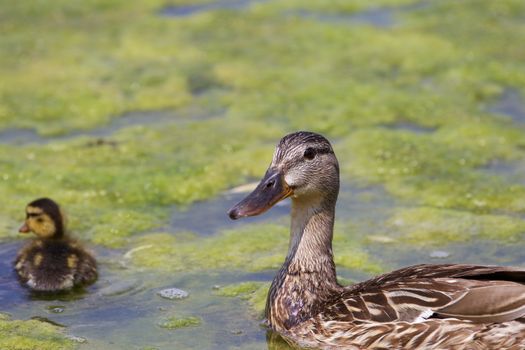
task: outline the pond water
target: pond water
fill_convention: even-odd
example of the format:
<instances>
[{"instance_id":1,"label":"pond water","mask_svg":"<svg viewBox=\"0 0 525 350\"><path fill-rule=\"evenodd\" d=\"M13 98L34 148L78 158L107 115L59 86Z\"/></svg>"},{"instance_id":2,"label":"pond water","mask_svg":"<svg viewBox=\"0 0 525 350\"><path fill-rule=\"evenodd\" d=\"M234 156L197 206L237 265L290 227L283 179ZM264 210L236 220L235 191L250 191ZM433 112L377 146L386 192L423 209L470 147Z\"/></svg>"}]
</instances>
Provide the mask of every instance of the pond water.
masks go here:
<instances>
[{"instance_id":1,"label":"pond water","mask_svg":"<svg viewBox=\"0 0 525 350\"><path fill-rule=\"evenodd\" d=\"M199 4L177 5L173 5L167 6L162 9L161 14L165 16L170 16L179 17L188 16L209 11L220 10L241 10L251 5L251 4L266 1L264 0L220 0L211 2Z\"/></svg>"},{"instance_id":2,"label":"pond water","mask_svg":"<svg viewBox=\"0 0 525 350\"><path fill-rule=\"evenodd\" d=\"M515 121L519 123L525 123L525 106L524 99L518 91L511 89L506 89L497 101L490 106L489 111L497 114L501 114L507 116L511 118Z\"/></svg>"},{"instance_id":3,"label":"pond water","mask_svg":"<svg viewBox=\"0 0 525 350\"><path fill-rule=\"evenodd\" d=\"M300 11L294 14L304 18L309 18L317 21L335 24L364 25L370 25L379 28L390 28L399 23L395 17L395 11L390 8L376 8L352 14L322 14L306 11Z\"/></svg>"},{"instance_id":4,"label":"pond water","mask_svg":"<svg viewBox=\"0 0 525 350\"><path fill-rule=\"evenodd\" d=\"M0 68L13 90L0 90L0 196L6 204L0 214L0 323L7 312L13 320L38 320L55 325L81 349L290 349L283 340L260 324L266 289L287 253L290 200L284 200L262 216L232 222L225 212L251 190L265 170L277 140L288 132L304 129L322 132L332 141L342 168L333 247L339 276L348 284L403 266L421 263L470 263L525 266L525 128L523 48L516 45L525 11L515 0L489 4L481 1L427 0L380 0L372 6L363 1L321 2L266 0L173 1L154 6L145 1L129 7L115 3L42 8L42 21L34 8L13 5L5 18L19 18L8 40L0 39L0 51L5 47L14 55L2 55ZM72 233L96 253L99 265L99 281L85 289L59 295L34 294L19 284L11 263L25 241L15 233L26 202L44 194L59 200L70 215ZM187 298L169 300L157 294L167 288L178 288L190 294ZM34 42L25 31L27 18L33 18L42 38ZM33 61L17 62L31 51Z\"/></svg>"},{"instance_id":5,"label":"pond water","mask_svg":"<svg viewBox=\"0 0 525 350\"><path fill-rule=\"evenodd\" d=\"M219 117L223 114L221 110L212 111L198 106L191 106L176 113L172 111L146 112L130 112L111 120L110 124L87 130L77 130L64 135L46 137L41 135L34 129L20 128L8 128L0 131L0 144L18 145L37 144L47 144L53 142L67 141L82 137L85 137L92 140L88 144L93 146L102 145L112 136L122 129L134 126L141 126L151 128L160 128L175 124L180 125L201 120L207 120ZM107 144L112 145L111 140Z\"/></svg>"},{"instance_id":6,"label":"pond water","mask_svg":"<svg viewBox=\"0 0 525 350\"><path fill-rule=\"evenodd\" d=\"M0 298L2 302L2 311L17 319L38 319L65 327L69 335L83 341L81 349L158 349L191 348L211 349L218 348L282 349L289 348L277 335L268 333L246 301L238 298L221 296L217 292L222 286L249 281L270 282L274 275L275 269L249 273L239 270L211 270L195 272L161 273L138 269L128 265L125 258L126 251L94 247L99 263L99 277L98 282L84 290L59 296L38 295L20 286L12 269L11 262L24 241L17 241L0 244ZM491 241L480 241L474 244L470 243L452 244L439 248L427 247L416 249L402 246L388 239L388 232L384 232L385 223L393 207L403 204L389 196L381 188L344 184L338 205L338 219L358 222L358 227L365 227L372 240L367 249L372 257L385 266L387 270L424 261L439 263L456 262L519 265L525 264L521 246L505 245ZM233 223L226 217L226 210L244 194L226 193L214 199L196 203L185 209L173 211L169 225L175 231L190 230L204 236L216 234L223 228L231 228L237 225L252 225L255 221L286 223L289 206L287 202L271 210L267 215L239 223ZM160 324L172 316L181 317L197 317L201 323L197 326L171 330L162 328ZM160 290L173 287L179 288L189 293L189 298L178 300L163 299L157 294ZM340 276L353 281L362 280L373 274L341 267L338 271Z\"/></svg>"}]
</instances>

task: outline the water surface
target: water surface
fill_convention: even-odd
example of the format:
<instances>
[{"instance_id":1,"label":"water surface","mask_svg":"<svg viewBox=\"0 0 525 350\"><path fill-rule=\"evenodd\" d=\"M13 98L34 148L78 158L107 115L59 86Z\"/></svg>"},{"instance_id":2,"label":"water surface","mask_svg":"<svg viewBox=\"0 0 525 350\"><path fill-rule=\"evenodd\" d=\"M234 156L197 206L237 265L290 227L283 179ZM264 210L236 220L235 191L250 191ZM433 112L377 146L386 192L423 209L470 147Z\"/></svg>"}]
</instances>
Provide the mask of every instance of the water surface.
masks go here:
<instances>
[{"instance_id":1,"label":"water surface","mask_svg":"<svg viewBox=\"0 0 525 350\"><path fill-rule=\"evenodd\" d=\"M525 162L523 87L519 87L524 54L515 37L523 37L521 12L516 2L451 1L381 1L389 6L357 4L289 1L224 0L198 3L180 1L153 6L148 2L137 2L134 6L69 3L67 8L47 2L40 16L32 6L6 6L6 35L0 38L0 49L7 48L0 70L19 92L0 89L0 193L5 205L0 215L0 312L9 313L13 319L40 319L63 327L65 333L85 340L79 349L287 349L287 345L261 325L261 315L250 305L256 292L236 297L220 296L224 287L249 282L269 284L287 253L290 201L283 201L262 216L231 222L225 212L247 194L265 170L276 142L286 133L300 129L319 131L335 143L341 167L341 189L337 206L334 248L340 277L359 282L378 273L417 263L449 263L498 264L524 266ZM64 295L38 295L19 285L11 263L25 241L7 230L22 216L24 203L43 194L62 199L73 211L72 229L79 238L93 239L87 243L98 256L100 277L95 285ZM258 258L261 266L241 266L233 260L230 249L250 245L269 254ZM160 326L169 318L197 317L201 324L172 330ZM138 264L132 257L151 247L164 259L158 264ZM156 294L164 288L179 288L189 293L188 299L166 300ZM175 259L178 250L193 248L183 263ZM240 261L255 261L255 256L239 249ZM59 67L66 87L59 88L54 72ZM35 43L33 26L41 33Z\"/></svg>"}]
</instances>

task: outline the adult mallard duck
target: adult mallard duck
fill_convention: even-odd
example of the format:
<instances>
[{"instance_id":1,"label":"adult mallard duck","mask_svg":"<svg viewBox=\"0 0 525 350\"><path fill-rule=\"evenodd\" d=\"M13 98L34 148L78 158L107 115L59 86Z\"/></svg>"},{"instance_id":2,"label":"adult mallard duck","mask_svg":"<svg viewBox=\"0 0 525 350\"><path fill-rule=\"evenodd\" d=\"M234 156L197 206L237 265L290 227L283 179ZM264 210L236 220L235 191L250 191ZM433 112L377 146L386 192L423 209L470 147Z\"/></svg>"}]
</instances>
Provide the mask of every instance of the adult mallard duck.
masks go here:
<instances>
[{"instance_id":1,"label":"adult mallard duck","mask_svg":"<svg viewBox=\"0 0 525 350\"><path fill-rule=\"evenodd\" d=\"M228 212L231 219L261 214L284 198L292 197L291 234L288 252L284 264L273 281L268 295L265 314L269 326L290 341L301 346L318 348L379 349L525 349L525 270L506 267L450 264L442 265L419 265L400 269L348 287L342 287L337 282L332 250L332 241L335 207L339 189L339 165L331 145L323 136L309 132L297 132L285 136L278 144L269 168L257 188Z\"/></svg>"},{"instance_id":2,"label":"adult mallard duck","mask_svg":"<svg viewBox=\"0 0 525 350\"><path fill-rule=\"evenodd\" d=\"M37 237L26 244L19 252L15 261L15 269L23 283L35 291L55 292L67 290L77 286L91 283L95 281L97 277L96 260L80 244L65 234L65 220L58 204L47 198L42 198L29 203L26 208L26 220L19 230L20 233L26 233L33 232Z\"/></svg>"}]
</instances>

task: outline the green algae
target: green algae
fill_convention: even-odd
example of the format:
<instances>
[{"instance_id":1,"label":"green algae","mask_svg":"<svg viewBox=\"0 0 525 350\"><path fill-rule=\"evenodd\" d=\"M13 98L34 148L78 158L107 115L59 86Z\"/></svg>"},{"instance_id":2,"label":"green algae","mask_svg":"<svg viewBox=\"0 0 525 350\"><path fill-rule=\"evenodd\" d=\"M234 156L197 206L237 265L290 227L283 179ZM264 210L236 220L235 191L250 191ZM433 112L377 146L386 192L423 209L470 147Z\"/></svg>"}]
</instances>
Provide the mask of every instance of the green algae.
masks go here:
<instances>
[{"instance_id":1,"label":"green algae","mask_svg":"<svg viewBox=\"0 0 525 350\"><path fill-rule=\"evenodd\" d=\"M202 322L200 318L190 316L186 317L170 317L164 321L158 324L162 328L163 328L171 330L183 328L199 326Z\"/></svg>"},{"instance_id":2,"label":"green algae","mask_svg":"<svg viewBox=\"0 0 525 350\"><path fill-rule=\"evenodd\" d=\"M252 157L263 154L269 157L271 150L261 145L244 145L242 141L233 137L243 127L245 132L249 130L247 122L237 127L225 128L219 120L210 120L180 126L176 124L165 125L162 129L127 128L117 133L113 138L118 146L90 146L82 139L44 145L18 147L0 146L6 151L1 153L0 160L8 165L4 171L6 180L0 182L0 193L7 198L13 198L12 203L6 213L22 221L24 206L35 197L48 196L58 201L69 214L71 230L96 243L111 246L121 246L130 235L157 227L165 220L170 207L175 204L183 205L215 195L220 191L239 183L248 176L253 176L263 171L264 165ZM280 133L274 127L259 131L252 125L253 135L265 135L263 140ZM213 136L209 135L209 128L222 131ZM14 222L8 221L6 226L16 227ZM191 145L191 153L184 150Z\"/></svg>"},{"instance_id":3,"label":"green algae","mask_svg":"<svg viewBox=\"0 0 525 350\"><path fill-rule=\"evenodd\" d=\"M77 348L74 342L69 340L61 331L59 328L50 324L34 320L23 321L19 320L10 320L3 316L0 320L0 348L6 350L64 350Z\"/></svg>"},{"instance_id":4,"label":"green algae","mask_svg":"<svg viewBox=\"0 0 525 350\"><path fill-rule=\"evenodd\" d=\"M365 245L366 243L360 235L362 229L364 229L357 224L350 222L336 225L334 232L333 244L334 260L337 266L364 271L368 273L379 273L383 271L383 268L380 262L374 261L372 257L367 253Z\"/></svg>"},{"instance_id":5,"label":"green algae","mask_svg":"<svg viewBox=\"0 0 525 350\"><path fill-rule=\"evenodd\" d=\"M525 233L525 222L520 218L501 215L492 215L488 214L482 215L459 211L426 207L399 209L390 219L387 224L390 228L390 232L399 235L400 240L416 245L435 244L440 245L467 241L473 239L495 239L501 242L519 242Z\"/></svg>"},{"instance_id":6,"label":"green algae","mask_svg":"<svg viewBox=\"0 0 525 350\"><path fill-rule=\"evenodd\" d=\"M524 31L516 15L523 6L508 0L480 9L476 1L433 3L411 11L398 6L416 3L408 0L385 0L373 5L400 9L404 23L391 29L348 26L301 16L301 10L322 14L327 12L354 13L371 7L366 1L311 3L296 1L272 1L250 5L240 17L235 11L211 11L176 19L157 15L164 3L146 0L132 5L119 1L84 4L59 1L48 6L17 4L3 7L5 34L1 41L4 84L0 94L0 126L36 129L41 134L58 134L105 125L127 111L174 109L173 123L159 128L128 127L108 137L115 144L93 146L90 138L54 141L44 145L0 146L4 167L0 179L0 195L13 201L0 225L1 236L9 235L24 204L40 194L58 198L71 214L71 229L95 243L115 247L125 245L131 235L160 227L173 203L183 205L215 196L218 192L263 172L272 147L279 137L293 129L310 129L322 132L335 139L345 175L384 184L391 194L427 205L480 211L503 210L523 212L524 187L497 180L476 171L494 160L516 159L524 154L522 131L509 122L496 121L479 110L510 86L520 90L524 86L522 50L499 39L518 36ZM181 125L175 122L187 119L187 107L202 103L208 111L225 111L219 120L202 121ZM435 132L417 135L384 127L408 122L416 126L436 128ZM509 20L489 35L482 34L488 30L477 23L501 19Z\"/></svg>"},{"instance_id":7,"label":"green algae","mask_svg":"<svg viewBox=\"0 0 525 350\"><path fill-rule=\"evenodd\" d=\"M136 35L132 46L128 38L137 34L137 30L145 25L145 21L140 21L134 29L122 24L126 17L151 8L154 3L126 7L122 1L98 2L88 5L75 4L60 1L52 4L39 4L3 6L3 15L9 20L3 21L2 28L6 35L1 48L9 53L3 60L6 88L2 90L2 124L10 123L22 127L36 127L40 132L48 134L63 133L70 129L88 128L107 121L112 116L120 114L126 110L149 109L160 104L166 107L179 106L188 100L184 77L180 74L163 74L174 67L164 56L152 57L147 42L139 51L134 44L142 42L148 34ZM98 25L98 21L106 21L112 25ZM37 89L30 89L35 83L39 84ZM122 64L123 57L127 57L126 64ZM31 22L27 23L27 18L32 18ZM116 39L120 44L114 45ZM94 10L97 16L92 16Z\"/></svg>"},{"instance_id":8,"label":"green algae","mask_svg":"<svg viewBox=\"0 0 525 350\"><path fill-rule=\"evenodd\" d=\"M337 281L340 285L347 286L353 284L357 283L356 282L355 280L346 278L339 276L337 276Z\"/></svg>"},{"instance_id":9,"label":"green algae","mask_svg":"<svg viewBox=\"0 0 525 350\"><path fill-rule=\"evenodd\" d=\"M370 181L382 182L390 192L402 197L415 200L423 204L452 208L462 208L477 211L500 209L519 212L525 210L525 187L518 184L511 184L483 173L480 168L497 159L517 159L523 151L516 143L521 137L521 131L514 128L493 124L479 123L465 127L459 127L439 131L432 135L421 135L406 131L388 130L372 130L355 132L340 149L350 150L352 159L344 166L348 172L362 178L366 178Z\"/></svg>"},{"instance_id":10,"label":"green algae","mask_svg":"<svg viewBox=\"0 0 525 350\"><path fill-rule=\"evenodd\" d=\"M237 284L233 284L222 287L215 294L226 297L237 297L243 300L246 300L249 305L254 311L259 318L262 318L266 304L266 300L270 284L265 282L244 282Z\"/></svg>"},{"instance_id":11,"label":"green algae","mask_svg":"<svg viewBox=\"0 0 525 350\"><path fill-rule=\"evenodd\" d=\"M134 266L165 271L185 271L209 269L239 269L250 271L276 270L282 265L287 249L289 233L287 227L273 224L264 224L260 225L248 225L236 230L228 230L210 237L201 237L187 233L174 234L166 233L155 233L137 237L134 241L132 250L126 254ZM369 256L361 247L359 241L349 235L344 235L343 232L336 231L334 240L336 264L348 268L358 269L370 272L377 272L381 270L379 265L371 261Z\"/></svg>"},{"instance_id":12,"label":"green algae","mask_svg":"<svg viewBox=\"0 0 525 350\"><path fill-rule=\"evenodd\" d=\"M256 271L278 268L284 257L288 240L286 227L274 225L258 225L253 227L232 231L227 231L222 234L211 237L199 237L195 235L183 234L180 240L177 235L165 233L149 234L137 239L134 245L137 251L132 254L131 259L136 266L170 271L199 270L212 268L216 269L241 268L251 271Z\"/></svg>"},{"instance_id":13,"label":"green algae","mask_svg":"<svg viewBox=\"0 0 525 350\"><path fill-rule=\"evenodd\" d=\"M525 34L523 1L505 0L490 3L481 0L420 2L407 0L304 2L297 0L255 2L241 11L207 11L175 19L160 14L166 3L156 0L129 2L121 1L59 2L6 2L0 6L0 74L0 129L28 128L42 135L72 135L70 139L47 138L31 144L0 145L0 197L9 201L0 215L0 238L12 241L24 216L23 209L30 200L44 195L57 199L69 214L71 231L80 238L108 247L126 247L132 266L147 269L148 273L237 269L245 271L276 270L284 259L288 242L288 232L282 225L251 226L206 237L166 229L169 213L260 176L269 162L274 145L282 135L301 128L325 133L333 142L340 161L343 179L382 185L391 196L417 207L392 209L393 215L383 223L337 223L333 252L338 266L375 273L392 264L392 257L382 255L379 264L367 246L385 243L385 235L409 248L488 238L511 244L519 240L524 227L517 216L525 211L525 192L523 184L486 171L495 162L521 162L525 154L524 128L505 117L488 114L489 107L508 87L525 93L525 49L520 43ZM73 137L75 132L107 126L130 111L166 110L174 115L168 123L125 127L98 142L97 135ZM352 23L353 13L383 5L396 19L392 29ZM267 287L247 284L236 291L234 285L223 288L250 303L258 295L255 309L262 313ZM249 339L221 339L237 348L266 347ZM180 347L206 348L208 340L177 343L178 332L167 332ZM195 4L185 0L172 0L168 5Z\"/></svg>"},{"instance_id":14,"label":"green algae","mask_svg":"<svg viewBox=\"0 0 525 350\"><path fill-rule=\"evenodd\" d=\"M220 288L217 294L221 296L232 297L236 297L241 295L245 295L253 293L260 288L261 282L243 282L243 283L225 286Z\"/></svg>"},{"instance_id":15,"label":"green algae","mask_svg":"<svg viewBox=\"0 0 525 350\"><path fill-rule=\"evenodd\" d=\"M16 237L18 231L16 225L19 224L21 225L21 222L17 223L13 218L6 215L4 215L0 214L0 239L12 238L10 239L12 239Z\"/></svg>"},{"instance_id":16,"label":"green algae","mask_svg":"<svg viewBox=\"0 0 525 350\"><path fill-rule=\"evenodd\" d=\"M39 74L29 69L23 76L20 71L10 72L15 82L24 81L26 85L41 82L39 95L25 98L36 102L31 104L9 100L5 107L7 115L28 115L22 125L47 130L87 127L103 123L127 110L174 108L188 103L192 98L187 92L212 85L231 87L227 99L232 114L281 118L285 114L294 125L306 125L333 133L340 133L341 122L349 118L357 123L373 123L374 119L405 118L404 112L419 108L406 95L414 95L414 101L430 99L424 112L437 115L459 97L437 86L416 90L422 79L431 74L449 79L469 68L461 59L465 52L450 40L457 38L428 30L404 28L387 31L365 28L344 27L302 19L295 16L283 17L275 14L293 9L323 12L354 12L371 6L365 1L314 3L283 1L260 4L243 13L242 19L233 11L220 11L178 20L167 20L154 14L160 3L155 1L137 2L133 7L115 0L106 6L95 7L101 19L109 19L107 24L87 33L85 29L95 21L91 13L78 5L58 3L42 12L34 27L47 27L46 18L54 19L54 32L43 31L42 42L56 44L50 47L22 42L16 49L20 52L31 52ZM9 31L6 41L11 43L22 36L15 28L36 8L21 6L7 9L10 21L4 25ZM64 91L64 98L41 91L66 81L69 87L83 83L89 75L91 84L81 86L86 90L70 88ZM68 59L79 61L58 77L41 74ZM404 0L384 0L373 6L397 6L415 2ZM64 43L58 47L56 42L62 35L76 44L76 50L70 50ZM112 40L91 40L96 37L118 38L118 45L112 45ZM290 94L286 100L279 99L278 90ZM283 50L290 41L295 44L294 50ZM73 113L81 114L83 118L64 118ZM470 4L462 6L474 14L485 12L470 10ZM422 12L429 23L431 10ZM5 60L16 66L11 54ZM479 52L479 62L489 53ZM48 115L39 116L48 104ZM391 74L394 80L385 82L384 77ZM463 101L455 109L465 110ZM22 122L9 119L10 126ZM132 22L126 20L131 14L136 20ZM82 51L89 51L91 55L81 56ZM160 30L171 35L156 35ZM272 40L277 32L281 40ZM52 108L65 108L67 113ZM475 76L466 83L470 87ZM235 38L225 43L223 38ZM36 110L23 111L28 106ZM418 115L419 120L430 117ZM400 99L409 105L402 106Z\"/></svg>"}]
</instances>

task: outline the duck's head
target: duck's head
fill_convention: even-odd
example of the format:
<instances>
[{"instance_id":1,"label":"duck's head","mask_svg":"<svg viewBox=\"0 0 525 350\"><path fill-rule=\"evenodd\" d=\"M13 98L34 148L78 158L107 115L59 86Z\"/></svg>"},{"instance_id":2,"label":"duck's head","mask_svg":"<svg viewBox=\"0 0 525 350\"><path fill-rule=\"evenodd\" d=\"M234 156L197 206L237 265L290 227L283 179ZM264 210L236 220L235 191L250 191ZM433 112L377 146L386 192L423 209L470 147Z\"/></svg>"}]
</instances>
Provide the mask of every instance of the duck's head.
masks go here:
<instances>
[{"instance_id":1,"label":"duck's head","mask_svg":"<svg viewBox=\"0 0 525 350\"><path fill-rule=\"evenodd\" d=\"M64 217L58 204L49 198L40 198L29 203L26 207L26 218L24 223L19 230L20 233L27 233L32 232L40 238L59 238L63 236L64 232Z\"/></svg>"},{"instance_id":2,"label":"duck's head","mask_svg":"<svg viewBox=\"0 0 525 350\"><path fill-rule=\"evenodd\" d=\"M261 214L283 199L291 196L294 201L300 201L311 202L329 200L335 204L339 188L339 166L331 145L326 138L317 133L301 131L289 134L282 138L277 146L271 163L264 177L253 192L229 210L228 215L233 219Z\"/></svg>"}]
</instances>

